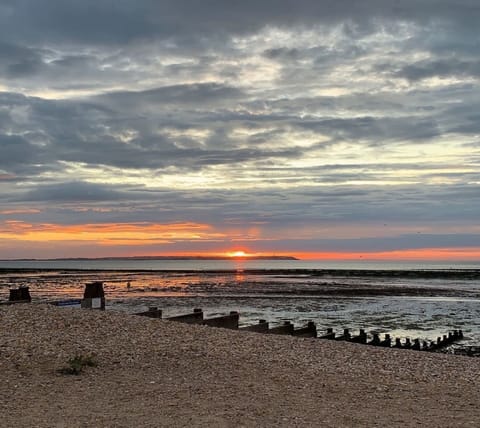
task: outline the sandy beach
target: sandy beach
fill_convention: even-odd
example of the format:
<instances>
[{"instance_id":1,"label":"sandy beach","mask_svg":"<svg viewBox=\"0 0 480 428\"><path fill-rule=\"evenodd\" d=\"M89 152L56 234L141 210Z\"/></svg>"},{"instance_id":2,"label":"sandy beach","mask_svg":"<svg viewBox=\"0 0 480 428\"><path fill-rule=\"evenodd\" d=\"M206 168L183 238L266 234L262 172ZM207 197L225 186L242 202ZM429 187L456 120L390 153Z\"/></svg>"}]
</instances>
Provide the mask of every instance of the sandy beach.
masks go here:
<instances>
[{"instance_id":1,"label":"sandy beach","mask_svg":"<svg viewBox=\"0 0 480 428\"><path fill-rule=\"evenodd\" d=\"M233 331L146 318L110 311L106 312L21 304L0 307L0 368L2 375L0 386L0 415L2 427L251 427L363 427L382 426L476 427L480 418L478 395L480 388L480 359L403 350L377 348L349 343ZM91 356L97 367L86 367L79 376L59 373L75 355Z\"/></svg>"}]
</instances>

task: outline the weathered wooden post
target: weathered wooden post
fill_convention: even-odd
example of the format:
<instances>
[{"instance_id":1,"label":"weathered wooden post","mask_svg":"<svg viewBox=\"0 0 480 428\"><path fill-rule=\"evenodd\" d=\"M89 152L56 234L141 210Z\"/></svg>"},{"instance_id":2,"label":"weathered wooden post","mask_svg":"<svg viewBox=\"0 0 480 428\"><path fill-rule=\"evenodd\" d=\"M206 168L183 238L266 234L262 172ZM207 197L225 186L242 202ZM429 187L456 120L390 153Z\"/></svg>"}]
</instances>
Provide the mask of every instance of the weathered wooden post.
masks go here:
<instances>
[{"instance_id":1,"label":"weathered wooden post","mask_svg":"<svg viewBox=\"0 0 480 428\"><path fill-rule=\"evenodd\" d=\"M317 337L317 331L315 323L313 321L309 321L305 327L294 330L293 333L294 336L303 337Z\"/></svg>"},{"instance_id":2,"label":"weathered wooden post","mask_svg":"<svg viewBox=\"0 0 480 428\"><path fill-rule=\"evenodd\" d=\"M375 346L379 346L381 342L380 339L380 338L378 333L373 333L373 337L371 341L367 344Z\"/></svg>"},{"instance_id":3,"label":"weathered wooden post","mask_svg":"<svg viewBox=\"0 0 480 428\"><path fill-rule=\"evenodd\" d=\"M390 334L385 334L385 338L384 340L380 342L379 346L386 347L391 347L391 339Z\"/></svg>"},{"instance_id":4,"label":"weathered wooden post","mask_svg":"<svg viewBox=\"0 0 480 428\"><path fill-rule=\"evenodd\" d=\"M16 302L20 301L20 290L18 289L10 289L9 292L9 302Z\"/></svg>"},{"instance_id":5,"label":"weathered wooden post","mask_svg":"<svg viewBox=\"0 0 480 428\"><path fill-rule=\"evenodd\" d=\"M400 338L396 338L395 341L395 343L394 347L397 348L401 348L403 347L401 341L401 339Z\"/></svg>"},{"instance_id":6,"label":"weathered wooden post","mask_svg":"<svg viewBox=\"0 0 480 428\"><path fill-rule=\"evenodd\" d=\"M162 310L157 307L149 307L148 310L143 312L137 313L135 315L143 316L151 318L156 318L161 319L162 317Z\"/></svg>"},{"instance_id":7,"label":"weathered wooden post","mask_svg":"<svg viewBox=\"0 0 480 428\"><path fill-rule=\"evenodd\" d=\"M419 351L421 349L420 340L421 339L418 338L414 339L414 340L413 344L411 348L413 350L417 350Z\"/></svg>"},{"instance_id":8,"label":"weathered wooden post","mask_svg":"<svg viewBox=\"0 0 480 428\"><path fill-rule=\"evenodd\" d=\"M81 308L96 309L105 310L105 298L103 286L103 282L96 281L98 282L87 283L85 286L84 295L81 304Z\"/></svg>"},{"instance_id":9,"label":"weathered wooden post","mask_svg":"<svg viewBox=\"0 0 480 428\"><path fill-rule=\"evenodd\" d=\"M29 291L29 287L27 286L21 286L17 289L10 289L9 292L9 302L31 302L31 297Z\"/></svg>"},{"instance_id":10,"label":"weathered wooden post","mask_svg":"<svg viewBox=\"0 0 480 428\"><path fill-rule=\"evenodd\" d=\"M258 324L251 325L240 328L241 330L254 332L265 333L269 328L269 324L266 320L262 319L260 319L258 323Z\"/></svg>"},{"instance_id":11,"label":"weathered wooden post","mask_svg":"<svg viewBox=\"0 0 480 428\"><path fill-rule=\"evenodd\" d=\"M351 339L351 335L348 328L345 328L343 332L343 335L336 337L335 340L345 340L347 341Z\"/></svg>"},{"instance_id":12,"label":"weathered wooden post","mask_svg":"<svg viewBox=\"0 0 480 428\"><path fill-rule=\"evenodd\" d=\"M213 318L205 319L203 321L203 325L207 325L213 327L225 328L230 329L238 329L239 321L239 312L235 311L231 311L229 315L221 316Z\"/></svg>"},{"instance_id":13,"label":"weathered wooden post","mask_svg":"<svg viewBox=\"0 0 480 428\"><path fill-rule=\"evenodd\" d=\"M29 291L29 287L27 286L23 286L19 287L20 296L20 300L25 301L31 302L31 297Z\"/></svg>"},{"instance_id":14,"label":"weathered wooden post","mask_svg":"<svg viewBox=\"0 0 480 428\"><path fill-rule=\"evenodd\" d=\"M324 339L333 340L335 339L335 331L334 333L333 328L327 328L327 332L326 334L319 337L320 339Z\"/></svg>"},{"instance_id":15,"label":"weathered wooden post","mask_svg":"<svg viewBox=\"0 0 480 428\"><path fill-rule=\"evenodd\" d=\"M292 335L294 330L294 325L289 321L284 321L283 325L271 328L265 333L269 334Z\"/></svg>"},{"instance_id":16,"label":"weathered wooden post","mask_svg":"<svg viewBox=\"0 0 480 428\"><path fill-rule=\"evenodd\" d=\"M367 335L364 329L360 329L359 331L359 335L351 338L350 340L355 343L367 344Z\"/></svg>"},{"instance_id":17,"label":"weathered wooden post","mask_svg":"<svg viewBox=\"0 0 480 428\"><path fill-rule=\"evenodd\" d=\"M412 345L410 340L411 339L407 337L405 340L405 343L403 347L406 349L411 349Z\"/></svg>"},{"instance_id":18,"label":"weathered wooden post","mask_svg":"<svg viewBox=\"0 0 480 428\"><path fill-rule=\"evenodd\" d=\"M172 321L185 323L192 324L198 324L203 322L203 310L200 308L194 308L193 313L181 315L179 315L167 318L167 319Z\"/></svg>"}]
</instances>

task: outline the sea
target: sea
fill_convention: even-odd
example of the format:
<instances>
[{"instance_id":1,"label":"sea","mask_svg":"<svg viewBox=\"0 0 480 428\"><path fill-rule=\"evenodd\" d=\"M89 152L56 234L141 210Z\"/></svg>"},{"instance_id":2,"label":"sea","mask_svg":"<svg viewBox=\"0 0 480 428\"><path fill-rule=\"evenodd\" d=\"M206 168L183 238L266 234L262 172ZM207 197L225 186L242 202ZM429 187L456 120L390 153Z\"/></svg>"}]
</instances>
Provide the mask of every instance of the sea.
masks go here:
<instances>
[{"instance_id":1,"label":"sea","mask_svg":"<svg viewBox=\"0 0 480 428\"><path fill-rule=\"evenodd\" d=\"M329 327L341 334L346 327L354 334L364 328L368 333L389 334L394 337L433 341L452 330L461 329L465 339L456 347L480 346L480 262L425 262L290 260L180 260L126 259L75 259L71 260L0 260L0 301L7 301L10 288L28 285L33 302L49 302L82 297L86 282L103 281L106 298L106 309L133 313L145 311L150 307L158 307L166 317L192 312L194 308L202 308L207 318L238 311L240 315L240 326L246 326L264 319L274 326L288 320L300 327L313 320L320 334Z\"/></svg>"}]
</instances>

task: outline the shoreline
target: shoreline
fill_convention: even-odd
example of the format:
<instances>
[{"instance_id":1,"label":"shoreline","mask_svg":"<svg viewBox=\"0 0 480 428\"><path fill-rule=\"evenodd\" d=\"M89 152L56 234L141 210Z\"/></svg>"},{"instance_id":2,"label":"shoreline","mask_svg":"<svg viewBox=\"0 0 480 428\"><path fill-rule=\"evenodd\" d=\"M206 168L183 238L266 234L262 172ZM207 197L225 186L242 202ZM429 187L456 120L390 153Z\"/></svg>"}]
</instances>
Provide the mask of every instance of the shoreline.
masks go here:
<instances>
[{"instance_id":1,"label":"shoreline","mask_svg":"<svg viewBox=\"0 0 480 428\"><path fill-rule=\"evenodd\" d=\"M449 355L370 347L361 345L233 331L130 316L123 313L56 308L45 305L0 307L0 365L4 379L0 386L0 392L4 398L0 403L0 411L7 426L70 426L130 427L177 426L266 426L290 427L295 426L355 427L380 426L407 427L422 424L430 426L475 426L480 416L477 395L480 384L480 359ZM98 365L77 376L60 375L57 371L77 353L95 355Z\"/></svg>"},{"instance_id":2,"label":"shoreline","mask_svg":"<svg viewBox=\"0 0 480 428\"><path fill-rule=\"evenodd\" d=\"M234 274L238 272L247 275L273 275L271 276L285 275L291 277L296 275L303 276L307 275L312 277L333 276L366 277L366 276L379 277L412 278L410 279L423 278L430 279L441 278L480 279L480 269L476 267L474 268L459 268L389 269L368 268L362 269L340 268L249 268L239 266L226 269L213 268L209 269L173 268L165 269L158 268L154 269L146 269L126 267L124 268L96 268L34 267L0 267L0 275L14 273L39 273L60 272L75 273L79 272L92 273L124 273L161 274L202 274L206 275L229 274Z\"/></svg>"}]
</instances>

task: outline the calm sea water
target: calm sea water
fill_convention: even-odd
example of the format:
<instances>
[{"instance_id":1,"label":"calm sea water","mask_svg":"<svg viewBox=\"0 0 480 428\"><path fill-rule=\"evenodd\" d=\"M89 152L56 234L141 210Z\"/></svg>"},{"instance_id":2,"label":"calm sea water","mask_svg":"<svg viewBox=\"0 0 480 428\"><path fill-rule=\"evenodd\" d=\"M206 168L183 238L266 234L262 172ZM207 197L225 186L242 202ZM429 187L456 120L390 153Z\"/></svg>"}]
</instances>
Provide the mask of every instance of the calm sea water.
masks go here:
<instances>
[{"instance_id":1,"label":"calm sea water","mask_svg":"<svg viewBox=\"0 0 480 428\"><path fill-rule=\"evenodd\" d=\"M145 310L149 305L162 308L166 317L188 312L197 307L202 308L208 317L236 310L240 312L242 325L254 324L260 319L267 319L273 325L290 319L298 326L314 320L320 330L332 327L339 332L346 328L357 330L363 327L370 332L389 333L396 337L406 337L433 340L453 329L462 329L466 336L465 344L480 345L480 263L388 262L357 261L353 262L306 261L176 260L170 261L115 259L108 260L4 261L0 261L0 300L7 300L9 288L28 284L34 301L45 301L82 297L85 282L96 280L104 281L108 308L132 313Z\"/></svg>"},{"instance_id":2,"label":"calm sea water","mask_svg":"<svg viewBox=\"0 0 480 428\"><path fill-rule=\"evenodd\" d=\"M93 270L222 270L253 269L347 269L373 270L436 269L480 269L480 261L457 261L453 262L439 261L409 261L401 262L364 260L360 261L300 260L146 260L124 259L100 259L96 260L0 260L0 269L12 268L19 269L70 269Z\"/></svg>"}]
</instances>

